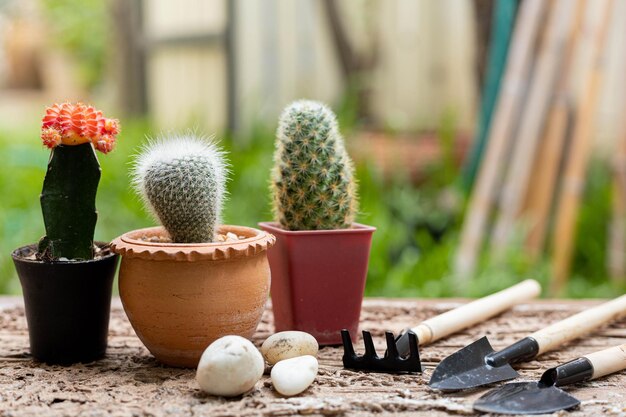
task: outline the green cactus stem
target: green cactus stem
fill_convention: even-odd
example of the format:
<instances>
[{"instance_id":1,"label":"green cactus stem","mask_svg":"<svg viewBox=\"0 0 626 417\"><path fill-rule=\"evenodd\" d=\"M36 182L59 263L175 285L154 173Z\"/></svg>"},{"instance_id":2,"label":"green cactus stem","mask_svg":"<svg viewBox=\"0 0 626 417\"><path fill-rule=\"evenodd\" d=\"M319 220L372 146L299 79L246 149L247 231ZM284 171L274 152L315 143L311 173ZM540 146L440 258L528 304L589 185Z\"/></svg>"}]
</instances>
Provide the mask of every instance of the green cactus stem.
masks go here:
<instances>
[{"instance_id":1,"label":"green cactus stem","mask_svg":"<svg viewBox=\"0 0 626 417\"><path fill-rule=\"evenodd\" d=\"M306 100L293 102L284 110L280 118L277 133L272 184L275 216L282 226L289 230L310 230L347 228L351 226L357 210L357 200L352 161L348 155L334 113L322 103Z\"/></svg>"},{"instance_id":2,"label":"green cactus stem","mask_svg":"<svg viewBox=\"0 0 626 417\"><path fill-rule=\"evenodd\" d=\"M46 260L55 260L62 258L81 260L93 259L94 254L94 247L93 242L97 216L95 202L97 189L101 174L100 166L91 143L87 143L75 146L58 146L52 150L40 198L41 206L47 235L39 242L39 258Z\"/></svg>"},{"instance_id":3,"label":"green cactus stem","mask_svg":"<svg viewBox=\"0 0 626 417\"><path fill-rule=\"evenodd\" d=\"M146 146L136 160L133 175L135 187L143 199L146 206L165 228L175 243L201 243L214 241L220 221L222 207L225 194L225 184L227 171L223 153L209 140L189 133L170 137L161 137Z\"/></svg>"}]
</instances>

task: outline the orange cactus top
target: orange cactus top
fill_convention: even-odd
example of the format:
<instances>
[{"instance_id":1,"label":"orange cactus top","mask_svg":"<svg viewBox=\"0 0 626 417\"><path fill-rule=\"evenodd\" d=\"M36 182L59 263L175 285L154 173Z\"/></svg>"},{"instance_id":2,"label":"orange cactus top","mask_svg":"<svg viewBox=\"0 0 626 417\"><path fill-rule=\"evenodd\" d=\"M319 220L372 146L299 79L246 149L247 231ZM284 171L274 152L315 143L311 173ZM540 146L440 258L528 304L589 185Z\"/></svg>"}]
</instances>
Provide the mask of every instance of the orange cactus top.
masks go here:
<instances>
[{"instance_id":1,"label":"orange cactus top","mask_svg":"<svg viewBox=\"0 0 626 417\"><path fill-rule=\"evenodd\" d=\"M46 113L42 120L42 129L41 138L44 145L51 149L61 144L66 145L76 145L91 142L96 149L106 154L114 149L116 137L120 130L118 120L105 118L100 110L82 103L61 103L47 108Z\"/></svg>"}]
</instances>

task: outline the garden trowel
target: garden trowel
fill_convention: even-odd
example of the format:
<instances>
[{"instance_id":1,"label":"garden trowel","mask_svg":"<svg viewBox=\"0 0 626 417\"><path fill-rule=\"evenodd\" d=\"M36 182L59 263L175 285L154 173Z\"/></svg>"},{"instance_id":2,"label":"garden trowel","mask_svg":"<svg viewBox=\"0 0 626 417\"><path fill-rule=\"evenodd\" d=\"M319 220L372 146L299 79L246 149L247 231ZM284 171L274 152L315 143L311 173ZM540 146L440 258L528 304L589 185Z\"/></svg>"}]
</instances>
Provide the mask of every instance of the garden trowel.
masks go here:
<instances>
[{"instance_id":1,"label":"garden trowel","mask_svg":"<svg viewBox=\"0 0 626 417\"><path fill-rule=\"evenodd\" d=\"M573 383L595 379L616 372L626 369L626 344L617 346L593 353L576 359L548 370L544 373L539 381L511 383L502 386L489 392L478 399L474 404L474 409L483 412L502 414L546 414L573 408L580 404L579 400L559 388L559 387Z\"/></svg>"},{"instance_id":2,"label":"garden trowel","mask_svg":"<svg viewBox=\"0 0 626 417\"><path fill-rule=\"evenodd\" d=\"M408 329L395 340L391 332L386 332L387 346L387 351L384 357L379 357L376 353L370 332L363 330L363 338L365 346L365 354L360 356L355 353L350 335L347 330L341 330L344 350L343 363L346 368L365 370L376 372L422 372L418 349L418 344L426 345L458 331L486 320L508 309L517 304L536 297L540 294L541 288L538 282L534 280L525 280L517 285L464 305L427 320L412 329Z\"/></svg>"},{"instance_id":3,"label":"garden trowel","mask_svg":"<svg viewBox=\"0 0 626 417\"><path fill-rule=\"evenodd\" d=\"M592 330L608 322L626 315L626 295L584 311L536 332L497 352L493 349L486 336L480 339L447 357L436 368L429 383L432 388L444 391L455 391L477 387L488 384L515 378L519 375L510 364L528 361L539 355L557 348L570 341L586 334Z\"/></svg>"}]
</instances>

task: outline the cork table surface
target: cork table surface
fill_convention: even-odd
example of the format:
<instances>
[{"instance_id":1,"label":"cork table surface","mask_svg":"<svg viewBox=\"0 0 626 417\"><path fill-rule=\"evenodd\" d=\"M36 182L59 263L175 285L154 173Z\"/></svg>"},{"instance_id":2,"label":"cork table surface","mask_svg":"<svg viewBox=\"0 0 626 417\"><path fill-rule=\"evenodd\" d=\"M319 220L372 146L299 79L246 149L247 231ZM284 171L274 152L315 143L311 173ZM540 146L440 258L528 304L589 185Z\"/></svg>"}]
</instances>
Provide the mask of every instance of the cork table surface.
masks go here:
<instances>
[{"instance_id":1,"label":"cork table surface","mask_svg":"<svg viewBox=\"0 0 626 417\"><path fill-rule=\"evenodd\" d=\"M320 371L314 384L300 396L283 399L273 390L267 374L248 394L232 399L217 398L202 393L195 382L194 371L162 366L153 358L136 337L117 299L113 301L107 356L101 361L68 367L50 366L35 362L30 358L26 322L20 297L0 298L0 416L253 416L321 415L328 416L404 415L431 416L456 415L478 415L472 411L472 402L487 390L481 389L462 394L446 395L430 390L426 384L436 364L443 358L481 336L487 335L497 350L550 323L582 310L599 302L562 300L538 301L521 305L487 322L421 349L421 356L426 368L424 374L396 375L355 372L343 369L341 362L342 348L322 348L319 353ZM461 300L399 300L365 299L362 315L362 328L373 331L379 350L384 350L384 330L397 331L459 305ZM582 401L580 408L562 415L581 416L626 416L626 371L598 380L566 387L567 391ZM626 319L598 330L592 335L563 347L559 352L548 353L518 367L522 380L538 379L543 370L556 364L606 347L626 342ZM271 312L268 308L253 341L258 345L272 333Z\"/></svg>"}]
</instances>

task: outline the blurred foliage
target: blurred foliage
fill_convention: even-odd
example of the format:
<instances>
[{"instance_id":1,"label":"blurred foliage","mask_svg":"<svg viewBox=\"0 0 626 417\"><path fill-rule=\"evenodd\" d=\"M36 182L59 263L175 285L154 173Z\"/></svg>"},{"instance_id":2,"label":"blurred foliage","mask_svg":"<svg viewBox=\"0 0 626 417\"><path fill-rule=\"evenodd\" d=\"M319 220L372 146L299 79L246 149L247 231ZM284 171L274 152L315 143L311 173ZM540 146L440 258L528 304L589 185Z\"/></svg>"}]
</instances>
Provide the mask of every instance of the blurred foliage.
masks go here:
<instances>
[{"instance_id":1,"label":"blurred foliage","mask_svg":"<svg viewBox=\"0 0 626 417\"><path fill-rule=\"evenodd\" d=\"M459 173L452 161L454 118L444 118L440 134L444 156L428 168L428 180L418 187L412 186L400 169L394 178L384 178L372 163L362 163L357 166L361 205L359 221L376 227L371 254L366 294L370 296L408 297L479 296L502 288L529 276L547 284L549 269L547 260L535 265L529 262L520 244L511 244L505 262L493 265L485 251L479 273L467 288L460 286L451 268L463 215L463 201L455 186ZM10 155L0 167L0 258L0 292L19 293L20 289L9 254L16 247L37 241L44 233L38 199L49 153L40 144L38 137L38 123L34 122L30 127L16 131L0 130L0 153ZM607 220L610 210L610 185L608 167L596 162L592 167L579 223L572 277L568 295L578 297L605 297L621 294L625 289L611 284L608 279L605 265ZM97 199L99 214L96 238L107 241L129 230L154 225L129 186L129 161L146 136L156 134L148 122L122 120L123 130L116 150L107 156L98 155L102 166L102 176ZM248 140L234 141L225 136L221 142L228 151L233 173L228 184L229 196L224 209L225 223L255 226L257 222L270 219L269 173L272 162L274 127L256 127ZM348 140L357 140L356 135L348 134ZM349 126L343 131L355 133Z\"/></svg>"},{"instance_id":2,"label":"blurred foliage","mask_svg":"<svg viewBox=\"0 0 626 417\"><path fill-rule=\"evenodd\" d=\"M465 202L456 185L460 175L454 159L455 119L453 112L444 113L438 134L443 157L427 168L427 181L415 188L400 167L393 178L384 178L373 163L364 162L357 166L361 213L357 221L375 226L366 292L370 296L409 296L413 297L478 296L500 289L528 277L536 278L546 286L550 273L548 258L534 264L527 258L520 239L509 247L504 261L497 264L491 261L487 249L483 253L478 274L466 287L461 286L451 267L462 223ZM19 293L20 289L10 256L11 251L19 246L37 241L45 233L38 202L49 153L39 143L39 121L33 121L32 125L13 131L4 127L0 131L0 151L5 157L0 167L0 276L0 293ZM623 293L625 288L611 283L607 276L606 261L607 224L610 217L610 173L607 165L597 161L591 167L578 223L572 276L567 295L578 297L607 297ZM52 41L70 53L77 64L82 84L90 88L99 86L108 67L111 25L108 0L41 0L45 18L49 21ZM271 219L269 176L273 153L274 125L255 127L249 138L235 141L228 137L223 138L222 144L228 151L233 171L228 186L230 196L224 207L224 223L254 226L260 221ZM154 224L131 189L128 175L130 159L147 135L156 134L148 122L122 120L123 130L115 152L99 158L103 169L97 200L99 216L95 239L108 241L126 231ZM339 120L347 140L356 140L359 120L357 94L346 94L338 109ZM387 126L387 133L393 135L393 127Z\"/></svg>"},{"instance_id":3,"label":"blurred foliage","mask_svg":"<svg viewBox=\"0 0 626 417\"><path fill-rule=\"evenodd\" d=\"M617 288L607 279L608 273L606 258L608 251L608 229L610 225L612 215L611 200L611 191L612 179L610 166L606 161L594 160L588 172L583 204L580 209L577 225L577 236L574 251L572 268L574 275L569 289L570 294L580 297L587 296L602 296L625 293L626 288Z\"/></svg>"},{"instance_id":4,"label":"blurred foliage","mask_svg":"<svg viewBox=\"0 0 626 417\"><path fill-rule=\"evenodd\" d=\"M108 1L98 0L40 0L45 18L49 21L52 32L51 40L64 49L74 58L78 66L79 77L83 85L89 88L95 87L102 81L104 72L107 68L106 61L109 56L107 46L110 42L111 25Z\"/></svg>"}]
</instances>

